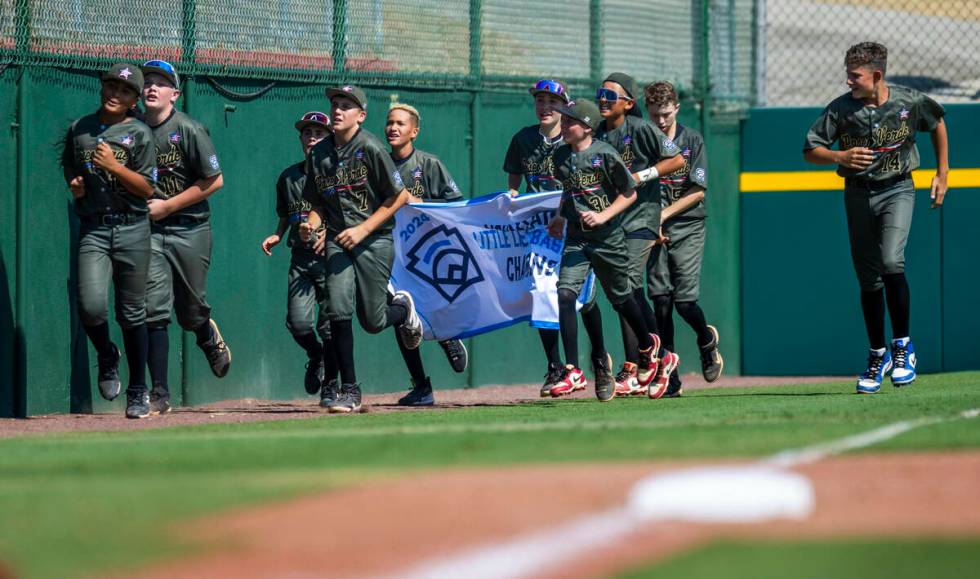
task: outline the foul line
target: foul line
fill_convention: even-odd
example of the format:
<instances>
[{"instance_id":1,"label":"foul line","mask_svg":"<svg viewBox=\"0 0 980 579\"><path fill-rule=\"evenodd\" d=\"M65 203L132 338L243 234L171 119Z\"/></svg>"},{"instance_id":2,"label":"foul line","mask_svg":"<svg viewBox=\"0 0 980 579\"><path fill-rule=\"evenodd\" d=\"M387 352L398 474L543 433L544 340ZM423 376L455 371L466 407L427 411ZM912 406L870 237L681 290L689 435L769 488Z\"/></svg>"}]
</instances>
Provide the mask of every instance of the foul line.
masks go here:
<instances>
[{"instance_id":1,"label":"foul line","mask_svg":"<svg viewBox=\"0 0 980 579\"><path fill-rule=\"evenodd\" d=\"M514 538L503 542L476 547L446 559L424 562L416 567L391 576L412 579L440 579L460 577L475 579L521 578L537 575L585 551L610 543L637 530L640 525L655 520L638 513L627 505L579 518L564 524ZM849 437L796 449L783 451L757 462L758 466L781 469L812 463L831 456L877 444L918 428L961 419L972 419L980 416L980 408L960 412L953 416L933 417L898 422Z\"/></svg>"}]
</instances>

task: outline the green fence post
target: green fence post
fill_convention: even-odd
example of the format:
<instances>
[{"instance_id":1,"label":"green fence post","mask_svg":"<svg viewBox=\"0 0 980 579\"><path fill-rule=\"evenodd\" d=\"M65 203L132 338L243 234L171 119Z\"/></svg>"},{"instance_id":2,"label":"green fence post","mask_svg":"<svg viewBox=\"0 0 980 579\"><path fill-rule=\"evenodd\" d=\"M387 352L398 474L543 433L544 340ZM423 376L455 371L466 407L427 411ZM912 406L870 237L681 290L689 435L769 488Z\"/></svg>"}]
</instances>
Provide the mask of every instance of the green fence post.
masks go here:
<instances>
[{"instance_id":1,"label":"green fence post","mask_svg":"<svg viewBox=\"0 0 980 579\"><path fill-rule=\"evenodd\" d=\"M21 65L17 88L17 117L16 172L16 227L15 238L16 242L15 293L13 318L15 331L14 341L15 349L14 355L13 414L18 417L26 417L28 405L27 384L27 346L25 342L24 319L27 309L25 288L27 275L26 270L28 256L27 255L25 238L28 232L27 215L28 160L30 156L28 149L28 132L26 128L31 121L29 94L30 77L25 66Z\"/></svg>"},{"instance_id":2,"label":"green fence post","mask_svg":"<svg viewBox=\"0 0 980 579\"><path fill-rule=\"evenodd\" d=\"M470 165L470 187L471 195L478 195L479 175L478 128L480 120L482 81L482 0L470 0L470 52L469 69L470 85L471 89L470 124L469 133L466 138L470 151L469 159ZM471 346L468 353L467 388L475 388L474 371L475 348Z\"/></svg>"},{"instance_id":3,"label":"green fence post","mask_svg":"<svg viewBox=\"0 0 980 579\"><path fill-rule=\"evenodd\" d=\"M602 0L590 0L590 49L591 61L590 74L593 85L597 85L602 81L603 61L603 54L601 42L601 22Z\"/></svg>"},{"instance_id":4,"label":"green fence post","mask_svg":"<svg viewBox=\"0 0 980 579\"><path fill-rule=\"evenodd\" d=\"M346 0L335 0L333 4L333 50L332 54L333 60L333 69L338 78L342 78L346 67L347 31L348 25L348 5Z\"/></svg>"}]
</instances>

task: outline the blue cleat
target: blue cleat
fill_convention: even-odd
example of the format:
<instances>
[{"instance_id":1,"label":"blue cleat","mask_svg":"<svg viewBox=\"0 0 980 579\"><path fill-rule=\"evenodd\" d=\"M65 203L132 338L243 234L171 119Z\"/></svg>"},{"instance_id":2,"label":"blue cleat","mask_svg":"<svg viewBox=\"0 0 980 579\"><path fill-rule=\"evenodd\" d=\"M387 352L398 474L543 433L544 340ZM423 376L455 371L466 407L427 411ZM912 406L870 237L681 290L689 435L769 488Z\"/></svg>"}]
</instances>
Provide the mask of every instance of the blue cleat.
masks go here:
<instances>
[{"instance_id":1,"label":"blue cleat","mask_svg":"<svg viewBox=\"0 0 980 579\"><path fill-rule=\"evenodd\" d=\"M872 349L869 354L867 370L862 374L857 383L856 392L860 394L873 394L879 391L885 375L892 369L892 359L887 350L880 353Z\"/></svg>"},{"instance_id":2,"label":"blue cleat","mask_svg":"<svg viewBox=\"0 0 980 579\"><path fill-rule=\"evenodd\" d=\"M891 376L892 382L895 387L900 387L912 384L916 378L916 354L912 343L909 338L905 338L892 341L891 354L893 362L893 368Z\"/></svg>"}]
</instances>

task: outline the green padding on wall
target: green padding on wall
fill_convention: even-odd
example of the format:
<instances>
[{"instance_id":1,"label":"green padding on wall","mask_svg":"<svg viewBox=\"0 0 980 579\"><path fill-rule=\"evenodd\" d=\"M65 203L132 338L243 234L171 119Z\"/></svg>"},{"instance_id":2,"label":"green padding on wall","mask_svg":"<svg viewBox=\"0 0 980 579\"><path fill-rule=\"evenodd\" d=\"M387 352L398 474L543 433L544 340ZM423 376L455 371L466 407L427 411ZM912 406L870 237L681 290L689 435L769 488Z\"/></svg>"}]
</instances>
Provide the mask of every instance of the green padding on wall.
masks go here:
<instances>
[{"instance_id":1,"label":"green padding on wall","mask_svg":"<svg viewBox=\"0 0 980 579\"><path fill-rule=\"evenodd\" d=\"M976 218L980 213L980 189L959 190L947 203L942 215L943 231L943 320L944 370L950 371L980 368L980 358L977 354L978 332L980 325L980 271L977 266L980 261L980 244L976 232Z\"/></svg>"},{"instance_id":2,"label":"green padding on wall","mask_svg":"<svg viewBox=\"0 0 980 579\"><path fill-rule=\"evenodd\" d=\"M17 70L8 69L0 73L0 140L0 150L5 151L0 157L0 232L0 417L14 416L16 402L23 397L22 384L18 383L15 366L15 317L17 249L16 232L17 207L16 182L17 173L16 156L18 131L10 130L11 125L16 122Z\"/></svg>"}]
</instances>

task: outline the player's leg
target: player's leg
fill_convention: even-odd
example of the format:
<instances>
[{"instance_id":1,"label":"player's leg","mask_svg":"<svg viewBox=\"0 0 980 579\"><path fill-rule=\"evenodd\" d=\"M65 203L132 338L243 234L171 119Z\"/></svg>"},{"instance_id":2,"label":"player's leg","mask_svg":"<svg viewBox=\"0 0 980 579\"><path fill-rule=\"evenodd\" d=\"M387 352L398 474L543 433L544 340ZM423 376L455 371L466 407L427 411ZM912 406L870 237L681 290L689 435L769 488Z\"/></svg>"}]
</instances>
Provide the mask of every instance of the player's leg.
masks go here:
<instances>
[{"instance_id":1,"label":"player's leg","mask_svg":"<svg viewBox=\"0 0 980 579\"><path fill-rule=\"evenodd\" d=\"M357 314L362 327L370 334L378 333L390 326L396 326L402 335L405 346L411 349L417 348L422 338L422 325L414 307L414 301L408 292L398 291L389 300L388 287L392 267L394 260L394 244L390 235L380 235L367 238L350 252L355 275L357 292Z\"/></svg>"},{"instance_id":2,"label":"player's leg","mask_svg":"<svg viewBox=\"0 0 980 579\"><path fill-rule=\"evenodd\" d=\"M293 253L288 272L287 309L286 326L294 340L305 352L307 356L304 378L304 390L311 395L320 394L325 377L324 348L317 336L317 313L319 302L313 268L318 260L315 255Z\"/></svg>"},{"instance_id":3,"label":"player's leg","mask_svg":"<svg viewBox=\"0 0 980 579\"><path fill-rule=\"evenodd\" d=\"M113 271L113 280L117 321L121 325L129 373L126 417L131 418L142 418L150 414L149 394L146 384L146 371L148 352L148 340L146 324L146 288L150 258L150 226L148 218L144 217L135 223L118 225L113 233L113 242L111 254Z\"/></svg>"},{"instance_id":4,"label":"player's leg","mask_svg":"<svg viewBox=\"0 0 980 579\"><path fill-rule=\"evenodd\" d=\"M638 238L626 238L625 242L628 256L628 278L634 294L634 300L644 318L646 327L649 332L657 334L657 324L654 313L645 297L643 287L643 279L650 254L654 246L654 241L650 239ZM620 315L620 323L626 361L635 364L639 364L639 345L638 338L631 325ZM659 359L659 347L656 355Z\"/></svg>"},{"instance_id":5,"label":"player's leg","mask_svg":"<svg viewBox=\"0 0 980 579\"><path fill-rule=\"evenodd\" d=\"M539 328L538 333L548 362L548 366L540 392L541 397L550 396L551 389L561 381L564 370L564 366L559 349L559 342L560 332L552 329Z\"/></svg>"},{"instance_id":6,"label":"player's leg","mask_svg":"<svg viewBox=\"0 0 980 579\"><path fill-rule=\"evenodd\" d=\"M169 360L169 340L168 331L173 303L173 283L171 266L165 250L167 236L165 227L151 225L151 251L146 296L147 307L148 367L151 381L150 402L150 410L152 414L164 414L170 411L170 398L168 372Z\"/></svg>"},{"instance_id":7,"label":"player's leg","mask_svg":"<svg viewBox=\"0 0 980 579\"><path fill-rule=\"evenodd\" d=\"M885 306L883 284L880 275L882 271L880 223L873 211L870 193L859 189L846 189L845 194L845 206L852 259L861 290L861 305L870 347L867 367L857 381L857 393L873 393L879 390L884 376L891 370L892 362L890 353L885 349Z\"/></svg>"},{"instance_id":8,"label":"player's leg","mask_svg":"<svg viewBox=\"0 0 980 579\"><path fill-rule=\"evenodd\" d=\"M112 276L112 267L109 255L111 243L111 228L104 226L88 226L83 224L80 232L78 254L77 293L78 313L84 329L97 354L99 372L98 380L101 396L107 400L113 400L119 395L121 388L118 367L121 356L117 346L110 341L108 321L108 302L109 282Z\"/></svg>"},{"instance_id":9,"label":"player's leg","mask_svg":"<svg viewBox=\"0 0 980 579\"><path fill-rule=\"evenodd\" d=\"M396 341L410 375L412 387L410 391L398 400L398 404L404 406L430 406L434 404L434 397L430 378L426 375L419 348L408 349L403 342L403 338L399 332L395 332Z\"/></svg>"},{"instance_id":10,"label":"player's leg","mask_svg":"<svg viewBox=\"0 0 980 579\"><path fill-rule=\"evenodd\" d=\"M648 295L653 304L658 324L659 335L663 351L676 352L673 316L674 304L674 290L669 263L671 254L673 250L673 237L671 236L671 245L659 245L654 248L647 265ZM679 372L673 371L668 376L668 386L663 396L677 396L681 391L681 384Z\"/></svg>"},{"instance_id":11,"label":"player's leg","mask_svg":"<svg viewBox=\"0 0 980 579\"><path fill-rule=\"evenodd\" d=\"M329 314L329 296L326 283L326 261L318 256L311 256L311 262L308 274L313 281L316 299L316 332L319 337L322 350L323 379L320 393L322 406L326 398L326 405L338 395L340 386L338 379L339 368L335 346L330 329Z\"/></svg>"},{"instance_id":12,"label":"player's leg","mask_svg":"<svg viewBox=\"0 0 980 579\"><path fill-rule=\"evenodd\" d=\"M673 295L676 311L695 332L699 350L703 377L708 382L714 382L721 374L725 363L719 351L719 333L715 327L707 324L703 311L697 302L700 296L700 278L705 239L705 221L697 220L679 225L672 230L668 262L668 268L674 288Z\"/></svg>"},{"instance_id":13,"label":"player's leg","mask_svg":"<svg viewBox=\"0 0 980 579\"><path fill-rule=\"evenodd\" d=\"M346 402L359 406L358 402L345 395L345 390L353 392L357 385L354 357L352 321L355 310L356 278L353 261L350 253L332 241L326 241L326 277L327 293L329 297L328 314L330 325L330 332L333 342L340 374L341 389L336 399L328 403L328 409L334 412L350 412L353 408L346 406ZM339 407L340 400L344 398L345 406ZM339 410L332 410L337 405Z\"/></svg>"},{"instance_id":14,"label":"player's leg","mask_svg":"<svg viewBox=\"0 0 980 579\"><path fill-rule=\"evenodd\" d=\"M578 332L576 306L578 295L589 272L589 263L585 253L584 246L581 242L568 240L563 251L559 272L558 289L559 323L560 333L565 355L565 364L557 384L552 387L549 393L554 397L564 396L587 387L587 381L578 364Z\"/></svg>"},{"instance_id":15,"label":"player's leg","mask_svg":"<svg viewBox=\"0 0 980 579\"><path fill-rule=\"evenodd\" d=\"M881 223L882 281L884 286L887 307L893 330L893 340L891 344L891 354L893 365L891 377L895 387L911 384L915 379L916 354L910 337L910 292L905 273L905 262L904 253L910 228L914 206L914 189L910 180L895 186L895 191L881 195L882 205L877 212Z\"/></svg>"}]
</instances>

